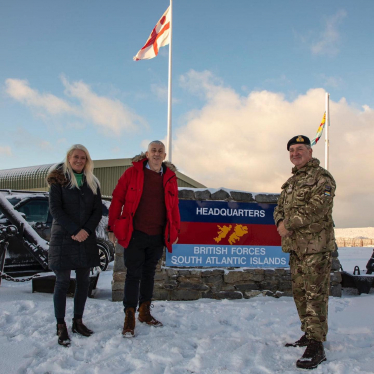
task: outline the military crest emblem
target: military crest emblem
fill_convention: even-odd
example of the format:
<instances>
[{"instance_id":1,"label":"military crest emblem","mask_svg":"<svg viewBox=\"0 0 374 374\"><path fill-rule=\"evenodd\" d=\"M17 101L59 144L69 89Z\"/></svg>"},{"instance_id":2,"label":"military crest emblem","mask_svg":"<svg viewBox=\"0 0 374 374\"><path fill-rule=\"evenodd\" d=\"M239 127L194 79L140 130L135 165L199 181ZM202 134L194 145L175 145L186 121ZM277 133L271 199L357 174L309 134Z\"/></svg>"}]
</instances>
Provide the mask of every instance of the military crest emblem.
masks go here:
<instances>
[{"instance_id":1,"label":"military crest emblem","mask_svg":"<svg viewBox=\"0 0 374 374\"><path fill-rule=\"evenodd\" d=\"M299 135L296 140L298 142L304 142L304 138L303 137Z\"/></svg>"}]
</instances>

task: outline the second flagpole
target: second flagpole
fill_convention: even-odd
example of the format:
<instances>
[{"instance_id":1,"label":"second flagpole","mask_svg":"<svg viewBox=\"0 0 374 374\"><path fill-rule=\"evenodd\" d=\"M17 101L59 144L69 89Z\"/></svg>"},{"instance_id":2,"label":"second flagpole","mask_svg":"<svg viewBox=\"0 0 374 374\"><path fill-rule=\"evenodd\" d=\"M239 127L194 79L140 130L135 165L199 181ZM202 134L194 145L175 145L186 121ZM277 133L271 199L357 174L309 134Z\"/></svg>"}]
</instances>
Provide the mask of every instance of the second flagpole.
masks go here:
<instances>
[{"instance_id":1,"label":"second flagpole","mask_svg":"<svg viewBox=\"0 0 374 374\"><path fill-rule=\"evenodd\" d=\"M325 97L325 109L326 113L325 130L325 169L328 170L329 170L329 129L330 123L329 104L329 93L326 92Z\"/></svg>"},{"instance_id":2,"label":"second flagpole","mask_svg":"<svg viewBox=\"0 0 374 374\"><path fill-rule=\"evenodd\" d=\"M167 159L172 163L172 35L173 21L172 19L173 15L172 8L172 4L173 0L170 0L170 35L169 52L168 85L168 116L167 139Z\"/></svg>"}]
</instances>

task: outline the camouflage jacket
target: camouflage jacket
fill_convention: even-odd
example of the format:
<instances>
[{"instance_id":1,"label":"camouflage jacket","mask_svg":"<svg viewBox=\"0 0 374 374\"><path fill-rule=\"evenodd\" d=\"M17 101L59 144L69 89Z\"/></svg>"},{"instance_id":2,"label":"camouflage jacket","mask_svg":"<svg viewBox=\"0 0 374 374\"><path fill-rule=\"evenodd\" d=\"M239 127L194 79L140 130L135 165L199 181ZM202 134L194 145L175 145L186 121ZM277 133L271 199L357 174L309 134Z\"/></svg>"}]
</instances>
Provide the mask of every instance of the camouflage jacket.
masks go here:
<instances>
[{"instance_id":1,"label":"camouflage jacket","mask_svg":"<svg viewBox=\"0 0 374 374\"><path fill-rule=\"evenodd\" d=\"M322 252L333 251L335 247L332 214L333 202L336 186L335 181L331 174L326 170L319 166L319 160L312 158L302 169L292 168L293 176L288 179L283 185L281 194L278 200L278 204L274 212L274 219L277 226L283 220L286 229L293 232L292 236L282 238L282 248L284 252L294 251L299 254L309 254Z\"/></svg>"}]
</instances>

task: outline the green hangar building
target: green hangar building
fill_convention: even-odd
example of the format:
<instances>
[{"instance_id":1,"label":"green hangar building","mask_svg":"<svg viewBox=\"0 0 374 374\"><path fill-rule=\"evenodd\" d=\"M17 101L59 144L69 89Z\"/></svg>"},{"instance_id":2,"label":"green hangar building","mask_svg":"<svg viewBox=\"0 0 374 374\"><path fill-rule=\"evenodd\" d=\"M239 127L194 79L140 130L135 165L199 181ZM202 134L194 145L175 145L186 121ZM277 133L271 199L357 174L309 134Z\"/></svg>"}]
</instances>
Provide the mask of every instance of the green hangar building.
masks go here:
<instances>
[{"instance_id":1,"label":"green hangar building","mask_svg":"<svg viewBox=\"0 0 374 374\"><path fill-rule=\"evenodd\" d=\"M46 178L48 171L53 164L42 165L34 166L10 169L0 170L0 189L35 191L48 191L48 186L46 182ZM120 177L126 169L133 165L130 158L124 159L94 160L94 173L101 183L101 194L106 197L111 197L113 191ZM176 173L178 180L178 187L204 188L205 186L183 174L178 171Z\"/></svg>"}]
</instances>

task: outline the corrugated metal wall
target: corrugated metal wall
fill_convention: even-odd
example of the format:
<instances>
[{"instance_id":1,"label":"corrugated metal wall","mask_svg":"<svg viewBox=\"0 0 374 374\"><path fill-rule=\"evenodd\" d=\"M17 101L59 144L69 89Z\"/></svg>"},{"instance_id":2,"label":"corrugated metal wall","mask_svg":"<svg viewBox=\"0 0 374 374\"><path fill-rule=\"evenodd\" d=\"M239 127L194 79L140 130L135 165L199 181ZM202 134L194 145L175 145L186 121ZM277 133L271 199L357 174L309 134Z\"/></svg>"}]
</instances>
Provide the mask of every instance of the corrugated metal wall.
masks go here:
<instances>
[{"instance_id":1,"label":"corrugated metal wall","mask_svg":"<svg viewBox=\"0 0 374 374\"><path fill-rule=\"evenodd\" d=\"M114 188L117 184L118 180L126 169L130 167L130 165L128 166L106 167L102 168L95 168L94 172L96 176L99 180L101 184L101 192L103 196L111 196ZM178 177L178 187L197 187Z\"/></svg>"},{"instance_id":2,"label":"corrugated metal wall","mask_svg":"<svg viewBox=\"0 0 374 374\"><path fill-rule=\"evenodd\" d=\"M94 171L95 176L99 179L101 186L101 194L104 196L111 196L114 188L117 184L118 180L124 172L129 166L117 166L113 167L95 168Z\"/></svg>"},{"instance_id":3,"label":"corrugated metal wall","mask_svg":"<svg viewBox=\"0 0 374 374\"><path fill-rule=\"evenodd\" d=\"M26 168L11 169L5 170L0 171L0 188L3 189L26 190L47 190L47 184L45 178L47 174L49 169L53 165L51 164L49 165L45 165Z\"/></svg>"},{"instance_id":4,"label":"corrugated metal wall","mask_svg":"<svg viewBox=\"0 0 374 374\"><path fill-rule=\"evenodd\" d=\"M0 189L25 190L45 191L48 190L47 184L45 180L49 169L53 164L45 165L26 168L0 170ZM131 165L125 165L123 166L108 166L95 168L94 173L101 183L101 192L103 196L110 196L120 177L123 173ZM204 186L181 173L177 172L179 187L204 187Z\"/></svg>"}]
</instances>

